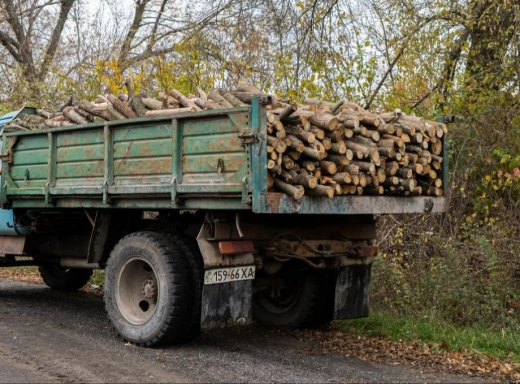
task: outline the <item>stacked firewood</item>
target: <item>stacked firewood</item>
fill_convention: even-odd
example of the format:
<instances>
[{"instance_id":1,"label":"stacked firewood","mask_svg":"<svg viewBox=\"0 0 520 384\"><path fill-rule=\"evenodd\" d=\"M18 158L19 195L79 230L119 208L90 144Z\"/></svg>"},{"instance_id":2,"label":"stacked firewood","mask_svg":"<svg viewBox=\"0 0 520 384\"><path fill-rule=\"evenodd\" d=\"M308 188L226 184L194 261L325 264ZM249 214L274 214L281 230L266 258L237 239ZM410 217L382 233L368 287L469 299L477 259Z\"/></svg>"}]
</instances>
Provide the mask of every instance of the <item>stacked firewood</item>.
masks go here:
<instances>
[{"instance_id":1,"label":"stacked firewood","mask_svg":"<svg viewBox=\"0 0 520 384\"><path fill-rule=\"evenodd\" d=\"M93 122L121 120L130 118L160 116L174 116L180 113L247 106L253 98L260 97L262 103L267 105L267 148L268 188L283 192L298 200L304 195L332 198L337 195L365 195L442 196L442 186L443 136L448 132L444 124L405 114L398 110L392 112L375 114L365 110L353 102L332 103L314 99L307 99L302 103L295 103L263 94L258 88L246 83L239 83L234 90L216 89L208 93L199 88L196 95L184 95L176 90L160 94L160 100L145 94L134 94L131 85L126 82L127 93L100 95L94 101L82 100L74 103L71 97L57 112L38 108L36 115L23 115L6 126L6 130L29 130L89 124Z\"/></svg>"},{"instance_id":2,"label":"stacked firewood","mask_svg":"<svg viewBox=\"0 0 520 384\"><path fill-rule=\"evenodd\" d=\"M336 195L368 195L439 196L443 195L442 167L443 137L447 132L445 124L426 120L410 115L406 115L399 110L393 112L376 114L368 112L353 102L332 103L307 98L302 104L276 105L268 112L268 153L269 185L297 199L304 195L332 197Z\"/></svg>"}]
</instances>

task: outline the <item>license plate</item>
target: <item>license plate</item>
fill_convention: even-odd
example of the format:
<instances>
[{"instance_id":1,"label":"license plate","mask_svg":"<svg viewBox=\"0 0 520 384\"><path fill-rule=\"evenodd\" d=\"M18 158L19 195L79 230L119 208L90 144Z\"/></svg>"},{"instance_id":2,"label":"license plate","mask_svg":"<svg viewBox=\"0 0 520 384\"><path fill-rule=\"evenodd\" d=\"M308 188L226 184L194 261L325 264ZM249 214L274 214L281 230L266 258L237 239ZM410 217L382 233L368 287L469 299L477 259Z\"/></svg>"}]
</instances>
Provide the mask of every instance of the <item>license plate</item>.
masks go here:
<instances>
[{"instance_id":1,"label":"license plate","mask_svg":"<svg viewBox=\"0 0 520 384\"><path fill-rule=\"evenodd\" d=\"M225 268L209 270L205 271L205 275L204 282L205 285L225 283L235 281L250 280L255 278L255 266L244 266L242 267L237 267Z\"/></svg>"}]
</instances>

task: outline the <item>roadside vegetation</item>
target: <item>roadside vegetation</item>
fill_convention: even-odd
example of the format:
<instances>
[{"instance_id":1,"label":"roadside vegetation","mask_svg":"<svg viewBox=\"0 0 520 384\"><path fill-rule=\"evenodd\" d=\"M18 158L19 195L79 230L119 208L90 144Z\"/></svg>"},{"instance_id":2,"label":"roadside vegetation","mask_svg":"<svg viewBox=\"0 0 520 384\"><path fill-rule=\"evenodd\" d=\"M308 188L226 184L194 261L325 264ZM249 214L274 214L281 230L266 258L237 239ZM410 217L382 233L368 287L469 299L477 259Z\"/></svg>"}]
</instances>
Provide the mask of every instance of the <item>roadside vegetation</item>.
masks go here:
<instances>
[{"instance_id":1,"label":"roadside vegetation","mask_svg":"<svg viewBox=\"0 0 520 384\"><path fill-rule=\"evenodd\" d=\"M441 115L455 116L454 123L449 125L450 163L450 214L439 215L379 217L381 253L373 267L372 317L343 323L344 332L400 340L418 340L442 350L466 351L516 362L520 360L520 105L520 3L508 0L429 1L371 0L293 0L196 2L188 9L173 1L128 1L125 10L114 0L101 1L97 11L78 0L56 2L0 0L0 113L19 108L23 104L57 108L74 92L77 100L103 93L106 88L117 94L125 77L133 82L136 92L170 91L173 87L187 94L201 88L227 87L241 80L252 82L266 91L298 100L311 97L328 100L349 99L371 109L392 110L397 107L432 120ZM1 272L26 276L26 269L16 272ZM102 286L100 279L91 284Z\"/></svg>"}]
</instances>

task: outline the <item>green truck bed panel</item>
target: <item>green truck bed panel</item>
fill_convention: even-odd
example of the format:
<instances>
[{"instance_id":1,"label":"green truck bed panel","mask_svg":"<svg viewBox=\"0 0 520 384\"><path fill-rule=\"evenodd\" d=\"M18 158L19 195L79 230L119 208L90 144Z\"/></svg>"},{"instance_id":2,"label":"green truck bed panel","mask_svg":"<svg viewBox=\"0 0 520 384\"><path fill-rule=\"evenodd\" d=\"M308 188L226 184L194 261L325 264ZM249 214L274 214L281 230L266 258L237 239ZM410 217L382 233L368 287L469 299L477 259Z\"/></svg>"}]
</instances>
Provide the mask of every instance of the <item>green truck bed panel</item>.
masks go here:
<instances>
[{"instance_id":1,"label":"green truck bed panel","mask_svg":"<svg viewBox=\"0 0 520 384\"><path fill-rule=\"evenodd\" d=\"M250 107L182 114L175 117L144 118L37 131L4 133L2 148L2 206L8 208L121 208L194 210L199 209L251 210L256 213L277 214L355 214L441 212L447 210L447 198L367 196L340 196L330 199L305 197L296 202L281 193L267 193L266 113L256 100Z\"/></svg>"}]
</instances>

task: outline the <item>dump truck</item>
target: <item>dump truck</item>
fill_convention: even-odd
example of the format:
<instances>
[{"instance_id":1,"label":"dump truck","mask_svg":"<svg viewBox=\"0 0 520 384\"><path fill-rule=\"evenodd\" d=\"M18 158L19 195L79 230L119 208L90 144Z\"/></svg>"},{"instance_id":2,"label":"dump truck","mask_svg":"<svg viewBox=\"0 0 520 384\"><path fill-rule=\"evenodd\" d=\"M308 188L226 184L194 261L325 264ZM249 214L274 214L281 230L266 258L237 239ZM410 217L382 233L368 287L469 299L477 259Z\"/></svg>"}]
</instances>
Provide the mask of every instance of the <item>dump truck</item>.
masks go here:
<instances>
[{"instance_id":1,"label":"dump truck","mask_svg":"<svg viewBox=\"0 0 520 384\"><path fill-rule=\"evenodd\" d=\"M116 331L127 341L143 346L183 342L195 338L202 330L250 324L253 320L267 326L295 328L315 327L336 320L366 317L369 312L369 288L372 263L378 252L376 241L376 216L384 214L415 214L447 212L449 200L444 196L338 196L333 199L309 196L296 200L267 188L266 107L255 98L250 106L165 116L140 118L32 131L3 132L1 157L0 267L37 266L45 284L54 289L69 291L80 289L88 282L94 269L104 269L104 302L107 314ZM0 127L21 114L35 114L34 108L24 108L0 118ZM448 185L446 167L443 186ZM443 166L448 167L445 152Z\"/></svg>"}]
</instances>

